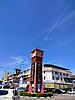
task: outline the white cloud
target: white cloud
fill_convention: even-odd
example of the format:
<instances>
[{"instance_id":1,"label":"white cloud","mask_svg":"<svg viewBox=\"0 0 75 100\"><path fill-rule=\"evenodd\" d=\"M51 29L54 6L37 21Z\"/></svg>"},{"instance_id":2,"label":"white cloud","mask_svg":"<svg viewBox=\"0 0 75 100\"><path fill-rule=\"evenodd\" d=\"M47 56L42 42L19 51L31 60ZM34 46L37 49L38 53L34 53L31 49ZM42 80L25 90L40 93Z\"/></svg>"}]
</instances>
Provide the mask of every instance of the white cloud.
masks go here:
<instances>
[{"instance_id":1,"label":"white cloud","mask_svg":"<svg viewBox=\"0 0 75 100\"><path fill-rule=\"evenodd\" d=\"M20 64L24 65L29 63L28 60L28 58L24 56L12 56L11 58L10 56L10 61L6 63L2 64L2 66L6 66L7 67L11 66L22 65Z\"/></svg>"},{"instance_id":2,"label":"white cloud","mask_svg":"<svg viewBox=\"0 0 75 100\"><path fill-rule=\"evenodd\" d=\"M9 58L9 62L6 62L0 65L0 78L1 80L4 75L2 75L6 72L8 72L13 73L16 66L17 68L22 66L23 65L29 64L28 58L24 56L13 56Z\"/></svg>"}]
</instances>

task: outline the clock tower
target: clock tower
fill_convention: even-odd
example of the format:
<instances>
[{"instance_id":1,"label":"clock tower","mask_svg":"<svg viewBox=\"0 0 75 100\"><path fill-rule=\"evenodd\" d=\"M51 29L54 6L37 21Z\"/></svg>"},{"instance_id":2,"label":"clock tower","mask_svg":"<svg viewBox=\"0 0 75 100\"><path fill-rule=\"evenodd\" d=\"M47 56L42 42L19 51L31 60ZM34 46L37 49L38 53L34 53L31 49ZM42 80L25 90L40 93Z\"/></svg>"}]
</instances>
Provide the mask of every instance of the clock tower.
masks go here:
<instances>
[{"instance_id":1,"label":"clock tower","mask_svg":"<svg viewBox=\"0 0 75 100\"><path fill-rule=\"evenodd\" d=\"M30 79L29 92L32 92L32 88L33 88L35 89L33 89L34 93L38 92L39 89L40 91L39 92L43 93L43 85L42 72L42 60L44 55L42 54L45 53L41 50L37 48L35 48L35 49L31 51L31 72ZM32 87L32 86L33 86L34 87Z\"/></svg>"}]
</instances>

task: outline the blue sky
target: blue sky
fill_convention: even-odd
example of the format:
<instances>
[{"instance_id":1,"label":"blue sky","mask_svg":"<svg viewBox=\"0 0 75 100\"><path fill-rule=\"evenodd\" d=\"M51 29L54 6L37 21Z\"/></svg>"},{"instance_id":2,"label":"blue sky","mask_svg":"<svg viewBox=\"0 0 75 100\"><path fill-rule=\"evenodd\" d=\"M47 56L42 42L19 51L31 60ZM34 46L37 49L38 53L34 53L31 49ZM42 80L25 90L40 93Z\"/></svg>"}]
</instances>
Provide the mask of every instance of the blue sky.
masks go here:
<instances>
[{"instance_id":1,"label":"blue sky","mask_svg":"<svg viewBox=\"0 0 75 100\"><path fill-rule=\"evenodd\" d=\"M29 68L30 68L31 64L30 53L34 48L39 47L39 49L45 50L44 51L44 55L43 64L54 64L62 67L69 68L75 75L75 0L0 0L0 71L1 75L0 78L2 78L3 74L5 71L8 72L15 73L14 68L20 68L20 66L22 70ZM24 62L23 64L21 63Z\"/></svg>"}]
</instances>

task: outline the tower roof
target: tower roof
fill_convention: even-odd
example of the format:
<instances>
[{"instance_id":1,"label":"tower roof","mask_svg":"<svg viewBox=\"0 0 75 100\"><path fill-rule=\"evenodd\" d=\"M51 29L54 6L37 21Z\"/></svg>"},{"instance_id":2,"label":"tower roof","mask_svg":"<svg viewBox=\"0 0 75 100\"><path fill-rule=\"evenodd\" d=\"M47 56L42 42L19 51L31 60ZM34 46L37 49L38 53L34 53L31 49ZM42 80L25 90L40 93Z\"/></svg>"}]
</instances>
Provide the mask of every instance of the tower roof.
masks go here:
<instances>
[{"instance_id":1,"label":"tower roof","mask_svg":"<svg viewBox=\"0 0 75 100\"><path fill-rule=\"evenodd\" d=\"M43 50L36 48L32 50L31 53L35 51L36 50L44 52Z\"/></svg>"}]
</instances>

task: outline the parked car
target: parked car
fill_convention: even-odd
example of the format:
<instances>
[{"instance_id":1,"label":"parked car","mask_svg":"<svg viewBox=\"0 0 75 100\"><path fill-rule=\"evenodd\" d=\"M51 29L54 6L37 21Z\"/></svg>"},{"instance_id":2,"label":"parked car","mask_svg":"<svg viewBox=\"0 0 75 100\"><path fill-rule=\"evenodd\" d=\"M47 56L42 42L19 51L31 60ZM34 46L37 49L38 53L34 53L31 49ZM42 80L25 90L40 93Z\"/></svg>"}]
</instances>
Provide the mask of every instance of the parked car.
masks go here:
<instances>
[{"instance_id":1,"label":"parked car","mask_svg":"<svg viewBox=\"0 0 75 100\"><path fill-rule=\"evenodd\" d=\"M10 86L9 85L5 85L1 88L6 89L10 89Z\"/></svg>"},{"instance_id":2,"label":"parked car","mask_svg":"<svg viewBox=\"0 0 75 100\"><path fill-rule=\"evenodd\" d=\"M0 89L9 89L11 87L8 85L2 85L1 84Z\"/></svg>"},{"instance_id":3,"label":"parked car","mask_svg":"<svg viewBox=\"0 0 75 100\"><path fill-rule=\"evenodd\" d=\"M71 94L75 94L75 90L73 89L72 89L67 93Z\"/></svg>"},{"instance_id":4,"label":"parked car","mask_svg":"<svg viewBox=\"0 0 75 100\"><path fill-rule=\"evenodd\" d=\"M63 93L66 93L66 91L61 89L59 90Z\"/></svg>"},{"instance_id":5,"label":"parked car","mask_svg":"<svg viewBox=\"0 0 75 100\"><path fill-rule=\"evenodd\" d=\"M13 89L0 89L0 100L20 100L20 97L17 90Z\"/></svg>"},{"instance_id":6,"label":"parked car","mask_svg":"<svg viewBox=\"0 0 75 100\"><path fill-rule=\"evenodd\" d=\"M66 91L61 89L57 89L56 88L55 93L61 94L62 92L63 94L67 92Z\"/></svg>"}]
</instances>

